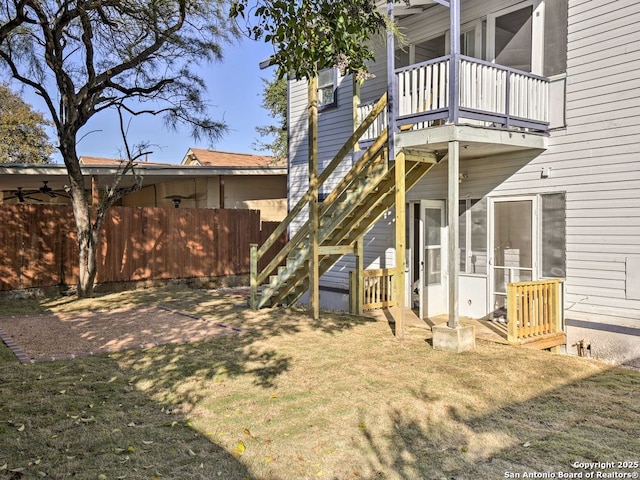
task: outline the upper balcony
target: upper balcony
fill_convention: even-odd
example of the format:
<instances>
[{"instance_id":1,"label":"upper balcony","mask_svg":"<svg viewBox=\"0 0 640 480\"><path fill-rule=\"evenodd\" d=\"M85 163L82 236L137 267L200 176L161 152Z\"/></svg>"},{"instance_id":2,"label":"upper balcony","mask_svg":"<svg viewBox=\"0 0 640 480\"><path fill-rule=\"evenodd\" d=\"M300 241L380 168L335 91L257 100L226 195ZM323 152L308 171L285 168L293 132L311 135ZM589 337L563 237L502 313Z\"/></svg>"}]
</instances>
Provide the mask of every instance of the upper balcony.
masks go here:
<instances>
[{"instance_id":1,"label":"upper balcony","mask_svg":"<svg viewBox=\"0 0 640 480\"><path fill-rule=\"evenodd\" d=\"M549 80L543 77L470 57L448 55L439 58L397 69L393 95L395 124L399 130L403 146L412 146L430 143L425 141L425 130L443 126L467 126L484 129L488 143L512 143L516 132L523 134L516 136L516 143L523 143L522 148L544 148L544 139L549 129ZM362 144L375 139L388 123L388 113L384 112L360 140ZM372 108L372 103L358 106L358 119L363 119ZM452 132L446 133L440 139L445 142ZM456 69L452 68L451 62L457 62ZM521 142L526 137L527 142Z\"/></svg>"}]
</instances>

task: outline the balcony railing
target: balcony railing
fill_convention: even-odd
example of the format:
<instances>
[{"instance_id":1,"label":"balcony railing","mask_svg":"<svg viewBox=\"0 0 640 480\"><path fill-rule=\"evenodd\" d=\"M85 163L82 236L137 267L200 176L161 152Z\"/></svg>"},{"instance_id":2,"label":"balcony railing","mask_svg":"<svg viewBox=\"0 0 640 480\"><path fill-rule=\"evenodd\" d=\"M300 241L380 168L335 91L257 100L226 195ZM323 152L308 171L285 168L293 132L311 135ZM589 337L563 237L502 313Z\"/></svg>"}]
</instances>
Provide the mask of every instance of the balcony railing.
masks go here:
<instances>
[{"instance_id":1,"label":"balcony railing","mask_svg":"<svg viewBox=\"0 0 640 480\"><path fill-rule=\"evenodd\" d=\"M451 82L451 55L396 70L398 88L396 94L397 107L396 124L401 128L421 129L447 122L475 124L509 129L516 128L537 132L546 132L549 124L549 80L543 77L465 56L457 57L459 77L456 97L452 101L450 90L455 82ZM378 131L387 125L386 113L382 113L360 141L365 141L375 138ZM358 118L364 118L371 107L369 103L358 108Z\"/></svg>"}]
</instances>

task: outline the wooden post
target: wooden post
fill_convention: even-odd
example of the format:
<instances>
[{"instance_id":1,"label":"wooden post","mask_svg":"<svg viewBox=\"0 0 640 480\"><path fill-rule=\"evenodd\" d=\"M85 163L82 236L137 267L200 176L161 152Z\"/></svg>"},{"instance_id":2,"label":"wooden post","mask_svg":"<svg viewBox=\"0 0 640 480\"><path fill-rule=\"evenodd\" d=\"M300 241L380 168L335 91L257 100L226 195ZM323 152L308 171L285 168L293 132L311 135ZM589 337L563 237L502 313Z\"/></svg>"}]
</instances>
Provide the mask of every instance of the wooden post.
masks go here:
<instances>
[{"instance_id":1,"label":"wooden post","mask_svg":"<svg viewBox=\"0 0 640 480\"><path fill-rule=\"evenodd\" d=\"M356 243L356 284L357 288L356 293L356 301L355 306L357 315L363 315L363 307L364 299L363 301L364 287L364 238L361 234Z\"/></svg>"},{"instance_id":2,"label":"wooden post","mask_svg":"<svg viewBox=\"0 0 640 480\"><path fill-rule=\"evenodd\" d=\"M225 206L225 188L224 177L223 175L219 175L219 208L224 210Z\"/></svg>"},{"instance_id":3,"label":"wooden post","mask_svg":"<svg viewBox=\"0 0 640 480\"><path fill-rule=\"evenodd\" d=\"M319 228L318 205L318 107L317 95L318 79L317 73L308 79L308 124L309 136L308 140L309 186L310 197L309 204L309 302L310 314L314 320L319 319L319 249L318 234Z\"/></svg>"},{"instance_id":4,"label":"wooden post","mask_svg":"<svg viewBox=\"0 0 640 480\"><path fill-rule=\"evenodd\" d=\"M91 177L91 181L92 205L93 207L97 207L99 204L99 188L98 179L95 175Z\"/></svg>"},{"instance_id":5,"label":"wooden post","mask_svg":"<svg viewBox=\"0 0 640 480\"><path fill-rule=\"evenodd\" d=\"M513 284L508 284L507 287L507 340L510 342L516 342L518 338L518 328L517 323L518 317L517 287Z\"/></svg>"},{"instance_id":6,"label":"wooden post","mask_svg":"<svg viewBox=\"0 0 640 480\"><path fill-rule=\"evenodd\" d=\"M458 307L459 289L458 281L459 275L459 208L459 141L450 141L448 145L448 203L447 207L448 213L448 276L449 303L448 307L449 313L447 326L453 329L459 327L459 311Z\"/></svg>"},{"instance_id":7,"label":"wooden post","mask_svg":"<svg viewBox=\"0 0 640 480\"><path fill-rule=\"evenodd\" d=\"M361 102L360 93L360 84L355 74L353 74L352 87L353 91L352 96L353 105L352 103L353 113L353 129L355 132L361 120L363 120L358 118L358 108ZM356 142L353 148L354 153L360 150L359 144L360 143Z\"/></svg>"},{"instance_id":8,"label":"wooden post","mask_svg":"<svg viewBox=\"0 0 640 480\"><path fill-rule=\"evenodd\" d=\"M257 285L258 266L258 253L257 255L258 248L258 244L250 244L250 287L251 291L250 298L250 308L257 311L258 299L258 295L257 291L258 283Z\"/></svg>"},{"instance_id":9,"label":"wooden post","mask_svg":"<svg viewBox=\"0 0 640 480\"><path fill-rule=\"evenodd\" d=\"M404 339L405 278L406 246L406 204L405 175L405 155L402 151L395 157L395 250L396 254L395 265L395 286L395 297L398 313L396 320L396 328L395 332L398 339Z\"/></svg>"},{"instance_id":10,"label":"wooden post","mask_svg":"<svg viewBox=\"0 0 640 480\"><path fill-rule=\"evenodd\" d=\"M460 0L450 0L450 51L451 53L449 79L449 122L455 124L459 121L460 87Z\"/></svg>"}]
</instances>

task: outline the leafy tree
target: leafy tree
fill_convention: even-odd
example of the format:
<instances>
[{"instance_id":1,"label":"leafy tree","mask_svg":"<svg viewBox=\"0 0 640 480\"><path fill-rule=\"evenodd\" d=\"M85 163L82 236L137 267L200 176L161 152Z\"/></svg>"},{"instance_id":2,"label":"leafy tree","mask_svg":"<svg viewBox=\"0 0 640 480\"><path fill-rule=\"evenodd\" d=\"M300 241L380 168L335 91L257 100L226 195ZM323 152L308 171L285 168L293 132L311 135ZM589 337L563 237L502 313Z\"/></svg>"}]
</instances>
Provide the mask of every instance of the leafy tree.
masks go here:
<instances>
[{"instance_id":1,"label":"leafy tree","mask_svg":"<svg viewBox=\"0 0 640 480\"><path fill-rule=\"evenodd\" d=\"M7 86L0 84L0 163L48 163L53 152L53 147L44 128L52 124L44 118L42 114L35 111Z\"/></svg>"},{"instance_id":2,"label":"leafy tree","mask_svg":"<svg viewBox=\"0 0 640 480\"><path fill-rule=\"evenodd\" d=\"M146 114L163 116L168 127L175 129L179 123L189 125L196 140L205 135L215 141L225 130L225 125L209 118L204 97L205 84L195 67L221 57L221 42L230 39L235 33L223 0L0 0L0 64L16 80L31 88L43 98L55 128L60 152L68 172L71 199L77 227L80 257L78 291L80 297L91 296L97 268L96 253L100 229L106 210L121 196L140 187L142 179L136 175L134 185L125 188L121 182L124 175L135 170L134 160L145 153L143 145L131 149L127 141L124 118ZM126 163L112 184L102 194L96 209L90 209L76 149L80 131L98 112L116 109L120 117Z\"/></svg>"},{"instance_id":3,"label":"leafy tree","mask_svg":"<svg viewBox=\"0 0 640 480\"><path fill-rule=\"evenodd\" d=\"M243 18L246 22L246 32L251 38L273 44L275 50L270 62L278 67L280 78L287 74L300 78L314 78L321 69L337 66L345 73L363 74L367 71L366 62L373 59L373 53L368 41L387 25L386 18L376 9L375 0L257 0L255 7L249 7L254 0L231 0L231 18Z\"/></svg>"},{"instance_id":4,"label":"leafy tree","mask_svg":"<svg viewBox=\"0 0 640 480\"><path fill-rule=\"evenodd\" d=\"M276 77L271 80L262 79L264 85L263 94L262 107L269 111L270 116L275 119L275 125L269 125L256 127L256 131L263 137L268 137L273 140L268 143L256 141L253 146L264 151L270 151L277 162L287 157L288 152L287 131L287 83L285 79Z\"/></svg>"}]
</instances>

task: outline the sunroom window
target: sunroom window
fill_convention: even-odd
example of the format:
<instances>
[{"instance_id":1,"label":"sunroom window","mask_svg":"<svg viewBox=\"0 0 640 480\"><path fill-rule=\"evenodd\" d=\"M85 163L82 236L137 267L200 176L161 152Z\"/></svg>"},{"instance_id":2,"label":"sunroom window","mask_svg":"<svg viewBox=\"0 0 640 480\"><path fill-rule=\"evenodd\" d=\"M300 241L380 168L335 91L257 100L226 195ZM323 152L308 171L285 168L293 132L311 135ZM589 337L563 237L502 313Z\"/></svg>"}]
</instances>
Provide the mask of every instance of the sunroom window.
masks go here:
<instances>
[{"instance_id":1,"label":"sunroom window","mask_svg":"<svg viewBox=\"0 0 640 480\"><path fill-rule=\"evenodd\" d=\"M541 194L541 277L564 278L566 274L566 205L565 193Z\"/></svg>"},{"instance_id":2,"label":"sunroom window","mask_svg":"<svg viewBox=\"0 0 640 480\"><path fill-rule=\"evenodd\" d=\"M460 260L460 274L473 274L486 275L487 271L487 201L484 197L483 199L466 199L460 201L459 212L459 238Z\"/></svg>"}]
</instances>

